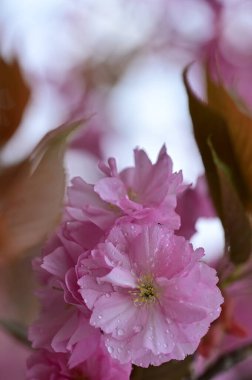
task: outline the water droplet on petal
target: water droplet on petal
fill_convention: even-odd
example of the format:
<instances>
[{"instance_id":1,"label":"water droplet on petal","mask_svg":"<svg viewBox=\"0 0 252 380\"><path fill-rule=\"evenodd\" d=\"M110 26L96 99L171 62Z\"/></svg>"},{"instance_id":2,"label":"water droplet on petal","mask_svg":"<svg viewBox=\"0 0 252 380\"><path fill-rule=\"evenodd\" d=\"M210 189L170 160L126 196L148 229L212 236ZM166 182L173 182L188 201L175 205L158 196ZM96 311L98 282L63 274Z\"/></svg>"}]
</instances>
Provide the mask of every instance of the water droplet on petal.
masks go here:
<instances>
[{"instance_id":1,"label":"water droplet on petal","mask_svg":"<svg viewBox=\"0 0 252 380\"><path fill-rule=\"evenodd\" d=\"M108 347L108 351L111 355L112 354L114 350L113 347L109 346Z\"/></svg>"},{"instance_id":2,"label":"water droplet on petal","mask_svg":"<svg viewBox=\"0 0 252 380\"><path fill-rule=\"evenodd\" d=\"M108 298L110 298L111 294L110 293L106 293L105 296Z\"/></svg>"},{"instance_id":3,"label":"water droplet on petal","mask_svg":"<svg viewBox=\"0 0 252 380\"><path fill-rule=\"evenodd\" d=\"M141 325L137 325L133 327L133 331L136 333L138 333L142 331L143 327Z\"/></svg>"},{"instance_id":4,"label":"water droplet on petal","mask_svg":"<svg viewBox=\"0 0 252 380\"><path fill-rule=\"evenodd\" d=\"M98 319L101 320L102 319L102 315L98 315Z\"/></svg>"},{"instance_id":5,"label":"water droplet on petal","mask_svg":"<svg viewBox=\"0 0 252 380\"><path fill-rule=\"evenodd\" d=\"M119 328L117 331L117 335L119 336L123 336L125 332L124 330Z\"/></svg>"}]
</instances>

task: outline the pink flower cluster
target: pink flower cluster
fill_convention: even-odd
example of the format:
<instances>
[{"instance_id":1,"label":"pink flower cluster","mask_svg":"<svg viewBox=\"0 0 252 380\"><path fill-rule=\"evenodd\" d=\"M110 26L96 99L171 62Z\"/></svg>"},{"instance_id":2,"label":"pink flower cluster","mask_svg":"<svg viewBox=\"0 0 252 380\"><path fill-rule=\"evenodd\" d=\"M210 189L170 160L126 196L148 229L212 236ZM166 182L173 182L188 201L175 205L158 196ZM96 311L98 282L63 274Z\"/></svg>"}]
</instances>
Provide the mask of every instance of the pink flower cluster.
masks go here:
<instances>
[{"instance_id":1,"label":"pink flower cluster","mask_svg":"<svg viewBox=\"0 0 252 380\"><path fill-rule=\"evenodd\" d=\"M172 173L172 162L163 146L154 165L143 150L135 149L135 166L118 172L114 158L108 159L108 165L99 164L104 176L94 185L88 184L80 178L74 178L68 192L68 198L64 220L58 231L47 244L41 257L34 262L41 285L38 295L42 306L39 317L31 327L29 335L34 348L38 350L28 361L28 380L56 379L123 380L129 379L132 364L144 367L161 364L172 359L182 360L197 349L202 337L207 333L210 323L219 316L223 299L217 285L216 271L201 261L203 254L203 248L194 250L191 244L174 232L180 228L180 216L176 213L177 196L185 190L181 173Z\"/></svg>"}]
</instances>

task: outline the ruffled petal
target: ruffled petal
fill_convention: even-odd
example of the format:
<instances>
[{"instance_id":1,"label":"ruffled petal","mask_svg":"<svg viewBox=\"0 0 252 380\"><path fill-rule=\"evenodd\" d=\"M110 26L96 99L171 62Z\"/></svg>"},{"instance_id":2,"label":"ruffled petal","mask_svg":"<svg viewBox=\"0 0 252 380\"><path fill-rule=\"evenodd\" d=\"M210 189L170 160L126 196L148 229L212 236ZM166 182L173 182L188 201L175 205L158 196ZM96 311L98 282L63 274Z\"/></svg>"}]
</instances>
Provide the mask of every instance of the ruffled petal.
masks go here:
<instances>
[{"instance_id":1,"label":"ruffled petal","mask_svg":"<svg viewBox=\"0 0 252 380\"><path fill-rule=\"evenodd\" d=\"M136 278L128 271L122 268L118 267L113 269L105 276L101 277L97 279L98 283L101 283L106 282L110 283L114 286L119 286L125 288L130 288L134 289L137 285Z\"/></svg>"},{"instance_id":2,"label":"ruffled petal","mask_svg":"<svg viewBox=\"0 0 252 380\"><path fill-rule=\"evenodd\" d=\"M128 294L122 294L113 292L114 293L100 297L96 304L89 322L96 327L100 327L105 333L110 333L120 339L131 334L133 330L133 322L138 311L138 308L134 304Z\"/></svg>"}]
</instances>

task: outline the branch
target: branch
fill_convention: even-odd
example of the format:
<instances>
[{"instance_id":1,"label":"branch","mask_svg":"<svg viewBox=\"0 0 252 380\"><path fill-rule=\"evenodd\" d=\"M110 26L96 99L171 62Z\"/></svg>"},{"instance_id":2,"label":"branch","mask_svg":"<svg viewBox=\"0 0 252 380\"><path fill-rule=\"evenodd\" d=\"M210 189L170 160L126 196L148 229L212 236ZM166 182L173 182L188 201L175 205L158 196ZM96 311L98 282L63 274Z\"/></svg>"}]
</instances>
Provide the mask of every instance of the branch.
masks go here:
<instances>
[{"instance_id":1,"label":"branch","mask_svg":"<svg viewBox=\"0 0 252 380\"><path fill-rule=\"evenodd\" d=\"M13 321L5 319L0 319L0 328L1 328L8 334L17 340L24 345L30 348L31 348L31 344L28 339L27 336L27 331L26 327L17 321Z\"/></svg>"},{"instance_id":2,"label":"branch","mask_svg":"<svg viewBox=\"0 0 252 380\"><path fill-rule=\"evenodd\" d=\"M252 356L252 343L251 343L239 348L226 353L221 356L213 363L208 367L204 373L197 377L193 377L187 380L211 380L214 376L230 369L237 364L242 361Z\"/></svg>"}]
</instances>

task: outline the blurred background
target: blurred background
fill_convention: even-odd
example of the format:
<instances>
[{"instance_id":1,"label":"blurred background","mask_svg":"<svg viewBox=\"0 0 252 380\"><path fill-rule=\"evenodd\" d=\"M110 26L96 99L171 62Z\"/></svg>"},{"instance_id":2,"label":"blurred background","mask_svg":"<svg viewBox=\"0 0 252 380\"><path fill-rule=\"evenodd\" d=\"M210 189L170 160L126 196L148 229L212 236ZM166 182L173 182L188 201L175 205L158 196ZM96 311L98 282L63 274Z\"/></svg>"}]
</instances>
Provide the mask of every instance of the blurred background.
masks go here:
<instances>
[{"instance_id":1,"label":"blurred background","mask_svg":"<svg viewBox=\"0 0 252 380\"><path fill-rule=\"evenodd\" d=\"M119 169L133 164L133 149L137 146L144 148L153 161L164 142L174 163L174 170L182 169L185 182L194 186L204 170L193 136L186 95L182 79L183 68L192 63L190 78L194 90L201 98L205 99L204 76L204 65L217 62L218 71L224 82L241 97L249 108L252 103L251 91L252 61L252 1L246 0L48 0L0 0L0 54L6 62L18 61L22 75L30 89L30 97L17 130L0 151L1 166L13 165L27 157L36 145L47 132L64 123L85 118L89 120L73 140L65 158L68 180L79 174L88 182L94 182L100 176L97 166L98 160L113 156L117 158ZM0 356L0 379L24 379L26 349L17 346L13 340L1 333ZM206 219L202 218L197 221L197 232L192 238L193 244L205 247L208 260L214 260L223 250L223 232L218 218ZM0 90L0 108L5 109L9 104L8 94ZM10 366L9 350L15 358L15 366ZM14 274L18 277L18 268Z\"/></svg>"}]
</instances>

